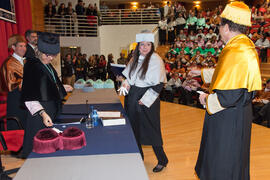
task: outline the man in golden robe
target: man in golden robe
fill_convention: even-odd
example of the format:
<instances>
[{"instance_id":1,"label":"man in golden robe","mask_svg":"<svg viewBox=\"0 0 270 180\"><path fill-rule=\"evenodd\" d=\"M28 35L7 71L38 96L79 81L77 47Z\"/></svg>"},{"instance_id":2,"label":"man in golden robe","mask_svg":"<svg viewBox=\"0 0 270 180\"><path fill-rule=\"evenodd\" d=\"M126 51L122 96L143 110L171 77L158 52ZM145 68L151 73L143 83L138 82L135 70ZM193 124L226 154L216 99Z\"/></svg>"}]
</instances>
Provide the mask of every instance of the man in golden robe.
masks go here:
<instances>
[{"instance_id":1,"label":"man in golden robe","mask_svg":"<svg viewBox=\"0 0 270 180\"><path fill-rule=\"evenodd\" d=\"M259 60L253 43L245 34L247 26L251 26L251 12L247 5L242 2L235 1L227 5L221 15L221 21L219 31L222 39L226 44L219 57L218 63L215 71L202 70L202 77L205 83L210 83L209 94L200 94L200 100L201 104L206 105L206 112L201 142L200 149L195 169L198 176L201 180L250 180L250 143L252 116L252 101L256 90L261 90L261 79L259 67Z\"/></svg>"},{"instance_id":2,"label":"man in golden robe","mask_svg":"<svg viewBox=\"0 0 270 180\"><path fill-rule=\"evenodd\" d=\"M20 99L21 97L21 92L23 73L24 60L23 56L25 55L26 49L26 41L24 37L20 35L12 35L8 40L8 48L12 48L14 52L14 53L5 60L1 66L0 73L0 91L3 92L8 93L7 102L7 117L17 117L22 123L25 127L25 124L27 112L21 105ZM8 130L11 130L18 129L18 125L13 121L9 121L8 120L7 125Z\"/></svg>"}]
</instances>

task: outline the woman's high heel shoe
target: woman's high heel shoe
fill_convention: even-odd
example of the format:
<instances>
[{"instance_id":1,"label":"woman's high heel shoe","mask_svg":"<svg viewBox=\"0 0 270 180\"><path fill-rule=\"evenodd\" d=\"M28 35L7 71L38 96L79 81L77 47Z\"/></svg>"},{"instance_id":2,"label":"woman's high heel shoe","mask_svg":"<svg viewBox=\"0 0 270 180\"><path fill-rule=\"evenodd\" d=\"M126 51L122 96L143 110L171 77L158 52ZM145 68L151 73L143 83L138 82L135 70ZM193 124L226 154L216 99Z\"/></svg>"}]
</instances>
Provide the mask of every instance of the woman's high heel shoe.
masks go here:
<instances>
[{"instance_id":1,"label":"woman's high heel shoe","mask_svg":"<svg viewBox=\"0 0 270 180\"><path fill-rule=\"evenodd\" d=\"M153 172L159 172L163 170L164 168L165 166L166 168L167 164L166 165L162 165L158 164L153 168Z\"/></svg>"}]
</instances>

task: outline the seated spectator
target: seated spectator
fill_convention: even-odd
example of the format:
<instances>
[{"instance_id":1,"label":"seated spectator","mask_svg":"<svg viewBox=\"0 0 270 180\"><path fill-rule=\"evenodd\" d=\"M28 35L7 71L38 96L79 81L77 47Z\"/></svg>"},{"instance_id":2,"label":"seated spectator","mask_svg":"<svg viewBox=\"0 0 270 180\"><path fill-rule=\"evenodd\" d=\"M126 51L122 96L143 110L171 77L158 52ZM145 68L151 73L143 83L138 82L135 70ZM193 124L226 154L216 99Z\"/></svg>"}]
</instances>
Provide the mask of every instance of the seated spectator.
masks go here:
<instances>
[{"instance_id":1,"label":"seated spectator","mask_svg":"<svg viewBox=\"0 0 270 180\"><path fill-rule=\"evenodd\" d=\"M178 89L182 84L181 80L177 72L174 72L171 77L170 79L167 83L165 87L166 99L169 102L173 102L174 94L177 93Z\"/></svg>"},{"instance_id":2,"label":"seated spectator","mask_svg":"<svg viewBox=\"0 0 270 180\"><path fill-rule=\"evenodd\" d=\"M263 18L259 20L258 21L258 22L260 26L264 26L266 23L264 18Z\"/></svg>"},{"instance_id":3,"label":"seated spectator","mask_svg":"<svg viewBox=\"0 0 270 180\"><path fill-rule=\"evenodd\" d=\"M214 49L217 48L218 48L222 45L220 40L218 43L217 38L217 36L211 36L213 37L209 40L208 41L206 44L211 44Z\"/></svg>"},{"instance_id":4,"label":"seated spectator","mask_svg":"<svg viewBox=\"0 0 270 180\"><path fill-rule=\"evenodd\" d=\"M165 62L170 63L170 64L174 63L175 59L174 55L170 52L168 52L165 57Z\"/></svg>"},{"instance_id":5,"label":"seated spectator","mask_svg":"<svg viewBox=\"0 0 270 180\"><path fill-rule=\"evenodd\" d=\"M198 97L196 90L197 92L197 89L201 87L201 86L198 81L194 78L192 78L197 76L197 74L192 71L190 71L187 76L185 81L183 82L182 86L178 88L180 92L179 101L179 103L187 105L193 105L194 102L192 96L197 95ZM200 69L199 72L200 74Z\"/></svg>"},{"instance_id":6,"label":"seated spectator","mask_svg":"<svg viewBox=\"0 0 270 180\"><path fill-rule=\"evenodd\" d=\"M181 77L185 77L185 73L186 71L184 67L181 62L181 55L178 55L173 66L172 72L175 73L175 72L179 74Z\"/></svg>"},{"instance_id":7,"label":"seated spectator","mask_svg":"<svg viewBox=\"0 0 270 180\"><path fill-rule=\"evenodd\" d=\"M177 56L175 55L179 54L180 50L181 49L177 47L175 42L173 45L172 43L170 50L169 51L172 55Z\"/></svg>"},{"instance_id":8,"label":"seated spectator","mask_svg":"<svg viewBox=\"0 0 270 180\"><path fill-rule=\"evenodd\" d=\"M250 31L250 28L248 28L246 32L246 36L248 36L251 40L253 35Z\"/></svg>"},{"instance_id":9,"label":"seated spectator","mask_svg":"<svg viewBox=\"0 0 270 180\"><path fill-rule=\"evenodd\" d=\"M214 29L209 29L209 33L206 34L206 38L208 42L213 36L215 36L217 37L217 34L214 33L213 30Z\"/></svg>"},{"instance_id":10,"label":"seated spectator","mask_svg":"<svg viewBox=\"0 0 270 180\"><path fill-rule=\"evenodd\" d=\"M204 55L208 53L209 52L211 52L212 56L213 55L216 53L214 48L213 48L211 43L210 42L206 44L206 48L204 50Z\"/></svg>"},{"instance_id":11,"label":"seated spectator","mask_svg":"<svg viewBox=\"0 0 270 180\"><path fill-rule=\"evenodd\" d=\"M201 35L199 35L197 39L196 38L195 43L197 43L199 47L203 48L204 46L204 41Z\"/></svg>"},{"instance_id":12,"label":"seated spectator","mask_svg":"<svg viewBox=\"0 0 270 180\"><path fill-rule=\"evenodd\" d=\"M270 9L268 10L267 11L264 15L264 18L265 20L270 18Z\"/></svg>"},{"instance_id":13,"label":"seated spectator","mask_svg":"<svg viewBox=\"0 0 270 180\"><path fill-rule=\"evenodd\" d=\"M178 37L179 37L181 41L185 41L187 37L186 38L186 34L185 34L183 29L181 29L179 34Z\"/></svg>"},{"instance_id":14,"label":"seated spectator","mask_svg":"<svg viewBox=\"0 0 270 180\"><path fill-rule=\"evenodd\" d=\"M258 91L254 98L252 102L253 114L254 117L253 122L260 124L265 120L267 121L267 125L270 129L270 80L269 78L266 82L266 86L265 86L264 90L260 91Z\"/></svg>"},{"instance_id":15,"label":"seated spectator","mask_svg":"<svg viewBox=\"0 0 270 180\"><path fill-rule=\"evenodd\" d=\"M204 42L206 39L205 34L201 31L203 30L199 29L197 35L196 34L196 39L198 39L198 36L202 36L201 37Z\"/></svg>"},{"instance_id":16,"label":"seated spectator","mask_svg":"<svg viewBox=\"0 0 270 180\"><path fill-rule=\"evenodd\" d=\"M264 4L262 4L258 10L260 12L263 14L266 12L266 7L265 9Z\"/></svg>"},{"instance_id":17,"label":"seated spectator","mask_svg":"<svg viewBox=\"0 0 270 180\"><path fill-rule=\"evenodd\" d=\"M205 18L203 17L202 13L199 13L197 21L197 29L204 29L206 24Z\"/></svg>"},{"instance_id":18,"label":"seated spectator","mask_svg":"<svg viewBox=\"0 0 270 180\"><path fill-rule=\"evenodd\" d=\"M181 44L180 53L183 49L184 53L185 54L190 54L190 49L187 45L186 47L186 43L183 43Z\"/></svg>"},{"instance_id":19,"label":"seated spectator","mask_svg":"<svg viewBox=\"0 0 270 180\"><path fill-rule=\"evenodd\" d=\"M194 46L191 50L190 52L192 57L196 55L197 51L199 51L201 55L202 54L204 53L202 48L198 46L198 43L196 42L195 41Z\"/></svg>"},{"instance_id":20,"label":"seated spectator","mask_svg":"<svg viewBox=\"0 0 270 180\"><path fill-rule=\"evenodd\" d=\"M179 58L184 67L187 66L191 65L189 63L190 58L189 55L185 54L185 52L183 48L180 52L180 56L179 54L180 57Z\"/></svg>"},{"instance_id":21,"label":"seated spectator","mask_svg":"<svg viewBox=\"0 0 270 180\"><path fill-rule=\"evenodd\" d=\"M203 67L213 67L216 63L216 61L214 57L210 51L209 51L204 59L201 63Z\"/></svg>"},{"instance_id":22,"label":"seated spectator","mask_svg":"<svg viewBox=\"0 0 270 180\"><path fill-rule=\"evenodd\" d=\"M192 41L190 38L190 37L187 37L186 41L185 42L185 46L190 48L194 48L192 47L194 46Z\"/></svg>"},{"instance_id":23,"label":"seated spectator","mask_svg":"<svg viewBox=\"0 0 270 180\"><path fill-rule=\"evenodd\" d=\"M189 36L188 36L191 41L195 41L196 37L194 34L194 31L192 29L189 34Z\"/></svg>"},{"instance_id":24,"label":"seated spectator","mask_svg":"<svg viewBox=\"0 0 270 180\"><path fill-rule=\"evenodd\" d=\"M190 62L191 64L195 63L199 65L200 64L202 63L204 59L200 51L199 50L195 51L197 53L195 54L194 55L191 59Z\"/></svg>"},{"instance_id":25,"label":"seated spectator","mask_svg":"<svg viewBox=\"0 0 270 180\"><path fill-rule=\"evenodd\" d=\"M269 40L267 38L267 33L264 33L262 38L258 39L255 44L257 48L258 47L260 50L260 58L262 62L267 62L267 50L270 46Z\"/></svg>"},{"instance_id":26,"label":"seated spectator","mask_svg":"<svg viewBox=\"0 0 270 180\"><path fill-rule=\"evenodd\" d=\"M264 17L261 12L257 12L257 14L254 14L254 20L258 21L262 19L264 19Z\"/></svg>"},{"instance_id":27,"label":"seated spectator","mask_svg":"<svg viewBox=\"0 0 270 180\"><path fill-rule=\"evenodd\" d=\"M253 34L252 39L255 43L258 39L259 39L263 37L264 29L265 29L262 25L258 30L258 31Z\"/></svg>"},{"instance_id":28,"label":"seated spectator","mask_svg":"<svg viewBox=\"0 0 270 180\"><path fill-rule=\"evenodd\" d=\"M175 44L177 48L180 48L182 43L180 37L178 37L180 36L176 37Z\"/></svg>"}]
</instances>

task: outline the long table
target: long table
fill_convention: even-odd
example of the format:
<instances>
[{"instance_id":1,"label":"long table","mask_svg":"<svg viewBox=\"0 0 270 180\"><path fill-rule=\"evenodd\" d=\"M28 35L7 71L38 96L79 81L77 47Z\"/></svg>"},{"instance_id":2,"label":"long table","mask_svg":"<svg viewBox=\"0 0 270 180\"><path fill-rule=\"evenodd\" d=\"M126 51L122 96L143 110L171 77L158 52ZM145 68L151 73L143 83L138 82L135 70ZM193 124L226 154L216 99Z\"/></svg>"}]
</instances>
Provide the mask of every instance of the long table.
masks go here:
<instances>
[{"instance_id":1,"label":"long table","mask_svg":"<svg viewBox=\"0 0 270 180\"><path fill-rule=\"evenodd\" d=\"M114 179L121 180L148 180L148 176L145 169L144 164L142 160L130 125L128 120L125 116L126 120L126 125L104 127L100 124L96 127L92 129L86 129L84 124L76 123L59 124L55 126L61 130L62 130L70 126L78 127L84 131L86 136L87 145L81 149L71 151L63 150L48 154L39 154L32 152L21 168L14 178L16 180L63 180L91 180L89 179L100 180ZM75 90L64 105L62 114L59 118L60 121L78 119L86 114L91 105L93 105L95 109L102 110L118 110L124 113L124 111L120 103L119 98L113 89L100 89L90 93L85 93L79 90ZM89 104L84 104L87 99Z\"/></svg>"}]
</instances>

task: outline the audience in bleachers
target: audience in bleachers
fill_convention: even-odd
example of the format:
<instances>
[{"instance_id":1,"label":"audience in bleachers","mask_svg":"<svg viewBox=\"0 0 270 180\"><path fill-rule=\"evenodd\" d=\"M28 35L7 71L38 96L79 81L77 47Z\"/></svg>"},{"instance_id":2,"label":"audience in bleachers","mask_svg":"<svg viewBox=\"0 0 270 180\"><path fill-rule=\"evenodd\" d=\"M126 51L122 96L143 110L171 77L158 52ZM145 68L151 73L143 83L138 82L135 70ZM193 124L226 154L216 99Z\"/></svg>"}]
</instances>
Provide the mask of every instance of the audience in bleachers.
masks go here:
<instances>
[{"instance_id":1,"label":"audience in bleachers","mask_svg":"<svg viewBox=\"0 0 270 180\"><path fill-rule=\"evenodd\" d=\"M158 25L160 30L159 34L160 45L170 44L170 48L164 59L166 72L168 81L161 96L162 99L171 102L176 101L180 103L200 107L200 103L198 103L198 95L197 90L207 91L207 85L203 85L202 80L199 73L201 68L215 68L220 53L224 45L223 41L220 39L218 26L221 21L219 16L224 8L220 6L212 10L208 10L198 11L198 9L186 11L185 7L180 3L171 4L168 2L164 8L160 8L161 19ZM270 28L270 3L268 2L260 6L252 8L252 26L246 33L254 43L257 48L261 62L267 62L267 57L268 51L270 45L268 32ZM94 79L100 78L104 80L108 77L114 78L110 71L110 65L106 63L106 59L104 55L99 56L95 55L90 56L88 61L83 60L81 56L77 55L72 61L75 72L76 79L82 78L86 79L90 78ZM79 0L78 8L76 8L76 14L80 14L98 16L98 12L91 3L86 9L83 2ZM55 7L49 3L45 10L48 17L52 17L57 13L62 12L61 8L56 12ZM117 63L126 65L127 61L121 53ZM107 4L102 4L101 9L108 10ZM108 58L108 62L114 62L111 54ZM152 4L145 6L145 8L153 8ZM60 5L63 10L64 5ZM131 55L127 58L130 59Z\"/></svg>"}]
</instances>

